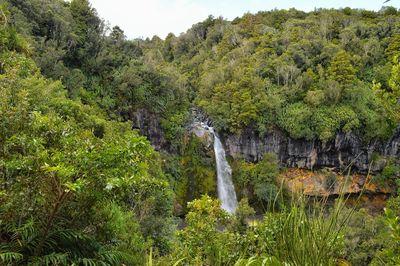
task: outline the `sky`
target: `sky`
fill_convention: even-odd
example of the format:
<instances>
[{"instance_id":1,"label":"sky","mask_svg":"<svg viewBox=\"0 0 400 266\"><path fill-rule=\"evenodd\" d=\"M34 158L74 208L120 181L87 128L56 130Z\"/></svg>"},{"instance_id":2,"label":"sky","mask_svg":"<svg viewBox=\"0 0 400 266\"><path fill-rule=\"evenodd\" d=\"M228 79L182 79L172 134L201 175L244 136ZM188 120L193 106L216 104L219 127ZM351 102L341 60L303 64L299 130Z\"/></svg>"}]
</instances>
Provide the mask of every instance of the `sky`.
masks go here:
<instances>
[{"instance_id":1,"label":"sky","mask_svg":"<svg viewBox=\"0 0 400 266\"><path fill-rule=\"evenodd\" d=\"M319 8L341 8L345 7L360 8L371 10L379 10L383 5L384 0L90 0L91 3L101 17L112 26L117 25L124 30L126 36L130 39L151 37L156 35L163 39L171 32L177 35L189 29L192 25L204 20L210 15L217 17L221 16L227 19L231 20L248 12L254 13L274 9L288 9L293 7L300 10L309 11ZM393 0L386 4L400 8L400 0Z\"/></svg>"}]
</instances>

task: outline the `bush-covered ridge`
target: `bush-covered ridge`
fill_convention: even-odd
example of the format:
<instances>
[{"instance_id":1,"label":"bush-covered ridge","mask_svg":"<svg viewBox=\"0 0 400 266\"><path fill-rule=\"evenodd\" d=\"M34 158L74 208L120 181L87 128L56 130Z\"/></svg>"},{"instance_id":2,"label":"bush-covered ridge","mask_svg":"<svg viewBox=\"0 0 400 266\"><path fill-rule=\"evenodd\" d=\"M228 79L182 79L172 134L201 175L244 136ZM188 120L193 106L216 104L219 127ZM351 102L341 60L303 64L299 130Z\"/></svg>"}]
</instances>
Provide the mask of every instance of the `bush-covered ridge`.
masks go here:
<instances>
[{"instance_id":1,"label":"bush-covered ridge","mask_svg":"<svg viewBox=\"0 0 400 266\"><path fill-rule=\"evenodd\" d=\"M126 263L133 265L143 262L145 252L149 245L156 245L161 252L167 252L171 235L172 194L168 183L161 170L159 157L145 138L132 131L129 124L108 120L102 110L67 98L65 90L60 81L52 81L43 77L29 56L29 48L22 37L0 17L0 56L2 60L0 72L0 172L1 183L0 188L0 265L92 265L101 263L111 265ZM6 13L4 6L0 6L1 13Z\"/></svg>"},{"instance_id":2,"label":"bush-covered ridge","mask_svg":"<svg viewBox=\"0 0 400 266\"><path fill-rule=\"evenodd\" d=\"M258 164L239 161L234 163L234 177L239 189L248 189L247 195L264 208L275 210L265 213L264 221L251 220L255 212L243 198L234 217L225 213L217 201L205 195L189 204L184 229L173 234L176 225L172 220L173 185L177 203L215 192L212 164L197 139L181 140L191 103L202 107L222 132L237 133L246 127L252 127L262 134L272 127L279 127L295 138L319 138L326 142L338 131L352 131L366 138L387 137L399 121L399 15L395 8L386 8L378 12L359 10L318 10L308 13L295 10L278 10L246 15L231 22L220 18L210 18L195 25L180 37L170 35L165 39L127 40L119 26L109 29L86 0L0 0L0 212L0 263L8 265L144 265L234 265L323 265L346 264L342 257L356 265L397 265L399 261L399 198L390 201L385 216L373 217L362 211L350 216L340 201L339 210L326 217L326 210L308 209L303 202L276 202L281 193L275 179L279 170L274 155L268 155ZM180 155L164 155L162 161L145 139L132 131L130 125L117 121L133 119L138 109L144 109L161 117L161 126L170 144ZM393 165L382 172L382 178L395 178L399 169Z\"/></svg>"},{"instance_id":3,"label":"bush-covered ridge","mask_svg":"<svg viewBox=\"0 0 400 266\"><path fill-rule=\"evenodd\" d=\"M9 22L32 42L34 58L45 76L62 80L72 98L80 98L85 102L96 102L113 116L132 120L135 111L142 107L161 115L163 128L169 141L175 145L175 134L182 134L182 126L186 122L189 102L202 107L212 119L219 130L236 133L245 127L252 126L261 133L272 127L279 127L295 138L318 138L324 141L331 139L337 131L354 132L365 138L387 138L399 122L397 99L399 95L398 56L400 47L398 10L387 6L378 12L346 8L339 10L316 10L308 13L292 9L267 11L245 15L232 21L211 17L195 25L185 33L177 37L170 33L164 41L155 36L150 40L127 40L119 27L108 28L86 0L68 2L44 0L8 0L12 16Z\"/></svg>"},{"instance_id":4,"label":"bush-covered ridge","mask_svg":"<svg viewBox=\"0 0 400 266\"><path fill-rule=\"evenodd\" d=\"M190 57L183 55L177 59L180 63L197 69L198 93L195 102L206 110L220 129L234 133L247 126L252 125L260 132L265 132L270 127L281 127L294 138L318 138L324 141L331 139L337 131L355 132L367 138L389 136L399 121L397 105L386 104L387 97L396 99L399 95L398 86L389 80L397 80L395 68L398 67L397 55L399 50L399 17L395 9L388 8L379 12L346 9L340 10L322 10L306 13L297 10L261 12L254 15L248 14L230 23L219 19L211 20L214 27L208 28L205 40L196 46L199 52ZM199 28L194 27L177 40L185 39ZM215 41L215 29L220 29L220 40ZM394 97L386 94L396 93Z\"/></svg>"}]
</instances>

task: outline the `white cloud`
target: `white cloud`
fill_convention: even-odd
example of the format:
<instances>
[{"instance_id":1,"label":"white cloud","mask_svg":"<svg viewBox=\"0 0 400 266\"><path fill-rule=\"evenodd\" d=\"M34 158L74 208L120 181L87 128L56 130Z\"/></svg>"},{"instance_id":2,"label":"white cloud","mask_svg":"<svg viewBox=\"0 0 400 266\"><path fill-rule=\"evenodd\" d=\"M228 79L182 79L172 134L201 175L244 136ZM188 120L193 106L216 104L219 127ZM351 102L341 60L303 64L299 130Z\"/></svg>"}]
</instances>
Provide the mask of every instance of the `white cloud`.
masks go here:
<instances>
[{"instance_id":1,"label":"white cloud","mask_svg":"<svg viewBox=\"0 0 400 266\"><path fill-rule=\"evenodd\" d=\"M208 14L207 9L192 0L129 0L90 0L90 1L101 17L110 22L112 26L117 25L121 27L129 38L144 37L144 38L156 35L164 39L168 33L172 32L177 35L185 31L194 24L207 18Z\"/></svg>"}]
</instances>

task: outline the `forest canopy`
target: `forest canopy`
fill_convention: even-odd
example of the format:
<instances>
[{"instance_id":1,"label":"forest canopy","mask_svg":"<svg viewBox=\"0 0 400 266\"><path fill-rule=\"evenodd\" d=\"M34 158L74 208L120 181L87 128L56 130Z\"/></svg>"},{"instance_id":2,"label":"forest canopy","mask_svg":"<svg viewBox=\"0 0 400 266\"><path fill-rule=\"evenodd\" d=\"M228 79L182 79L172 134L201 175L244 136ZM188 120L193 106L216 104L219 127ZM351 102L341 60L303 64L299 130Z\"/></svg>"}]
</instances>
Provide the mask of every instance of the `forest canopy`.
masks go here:
<instances>
[{"instance_id":1,"label":"forest canopy","mask_svg":"<svg viewBox=\"0 0 400 266\"><path fill-rule=\"evenodd\" d=\"M261 136L272 129L278 129L294 139L319 140L324 143L333 139L338 132L353 133L365 140L389 138L400 121L400 12L394 7L384 7L378 11L351 9L316 9L308 13L294 9L263 11L253 14L248 13L232 21L211 16L195 25L179 36L170 34L163 40L158 37L128 40L120 27L106 24L87 0L0 0L0 264L17 265L153 265L153 257L161 265L297 265L335 265L345 260L357 265L397 265L400 261L399 198L390 199L384 214L375 217L362 210L347 209L340 200L333 204L331 215L316 211L311 214L305 203L285 200L274 205L282 194L276 179L280 170L277 155L267 154L258 163L239 160L232 163L236 188L241 191L236 214L230 214L221 209L220 201L212 198L216 193L214 158L198 139L187 136L187 127L193 108L201 110L220 134L239 134L249 128ZM158 152L131 124L143 112L159 127L166 141ZM384 169L382 176L392 180L400 170L394 162ZM265 216L253 223L248 220L257 213L250 204L256 202Z\"/></svg>"},{"instance_id":2,"label":"forest canopy","mask_svg":"<svg viewBox=\"0 0 400 266\"><path fill-rule=\"evenodd\" d=\"M131 120L134 112L140 108L161 114L164 120L163 129L170 134L170 142L186 122L189 103L203 109L213 120L218 130L230 133L239 133L243 128L252 127L261 134L272 128L280 128L294 138L330 140L339 131L356 133L367 140L373 138L388 138L399 121L398 110L394 102L399 93L396 72L400 44L398 11L392 7L383 7L379 12L346 8L337 10L317 9L309 13L293 9L285 10L261 11L255 14L247 14L232 21L211 17L193 26L187 32L177 37L170 33L164 41L155 36L151 39L127 40L122 29L117 26L111 28L102 21L88 1L34 1L8 0L11 13L9 23L33 45L33 57L44 75L54 79L61 79L68 90L69 97L81 99L85 102L96 103L113 116Z\"/></svg>"}]
</instances>

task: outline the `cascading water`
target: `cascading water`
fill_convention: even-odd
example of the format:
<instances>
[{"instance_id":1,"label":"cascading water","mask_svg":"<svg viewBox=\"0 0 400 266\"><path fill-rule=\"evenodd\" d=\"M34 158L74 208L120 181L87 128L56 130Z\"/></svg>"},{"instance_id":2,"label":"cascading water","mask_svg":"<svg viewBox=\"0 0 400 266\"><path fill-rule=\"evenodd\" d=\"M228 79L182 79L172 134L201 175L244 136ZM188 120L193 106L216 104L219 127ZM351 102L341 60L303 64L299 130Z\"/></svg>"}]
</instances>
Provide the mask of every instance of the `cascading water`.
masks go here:
<instances>
[{"instance_id":1,"label":"cascading water","mask_svg":"<svg viewBox=\"0 0 400 266\"><path fill-rule=\"evenodd\" d=\"M214 135L214 150L215 154L217 171L218 194L220 201L221 199L222 208L231 213L234 213L237 207L237 200L235 191L231 176L232 175L232 171L230 166L226 159L225 151L219 138L214 132L213 128L209 129Z\"/></svg>"},{"instance_id":2,"label":"cascading water","mask_svg":"<svg viewBox=\"0 0 400 266\"><path fill-rule=\"evenodd\" d=\"M217 178L218 197L219 197L223 209L231 213L234 213L237 207L237 200L235 191L231 176L232 176L232 171L230 166L226 159L225 151L221 142L219 138L212 127L209 126L202 122L198 122L195 123L198 130L200 128L209 132L213 135L214 139L214 150L216 162ZM202 135L199 131L198 134Z\"/></svg>"}]
</instances>

